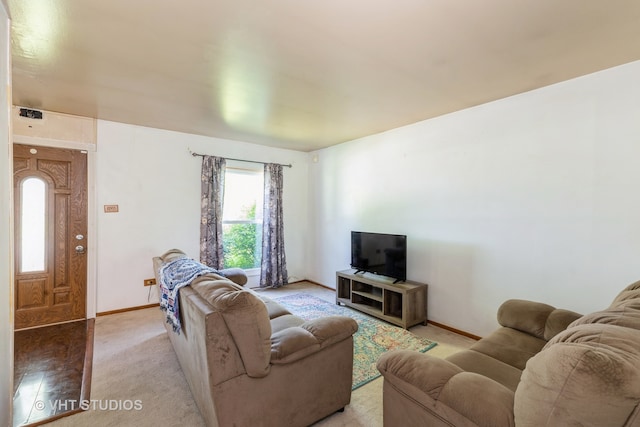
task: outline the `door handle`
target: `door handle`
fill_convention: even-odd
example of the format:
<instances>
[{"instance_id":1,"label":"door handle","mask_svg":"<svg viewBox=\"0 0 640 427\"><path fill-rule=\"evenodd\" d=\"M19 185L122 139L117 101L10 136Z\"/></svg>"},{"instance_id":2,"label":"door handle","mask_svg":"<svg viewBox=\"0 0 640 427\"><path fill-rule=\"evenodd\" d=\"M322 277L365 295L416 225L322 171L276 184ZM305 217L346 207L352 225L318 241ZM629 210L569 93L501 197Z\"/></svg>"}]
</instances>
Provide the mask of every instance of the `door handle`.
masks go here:
<instances>
[{"instance_id":1,"label":"door handle","mask_svg":"<svg viewBox=\"0 0 640 427\"><path fill-rule=\"evenodd\" d=\"M75 249L76 253L80 254L84 254L85 253L85 249L84 246L80 245L79 245L75 247Z\"/></svg>"}]
</instances>

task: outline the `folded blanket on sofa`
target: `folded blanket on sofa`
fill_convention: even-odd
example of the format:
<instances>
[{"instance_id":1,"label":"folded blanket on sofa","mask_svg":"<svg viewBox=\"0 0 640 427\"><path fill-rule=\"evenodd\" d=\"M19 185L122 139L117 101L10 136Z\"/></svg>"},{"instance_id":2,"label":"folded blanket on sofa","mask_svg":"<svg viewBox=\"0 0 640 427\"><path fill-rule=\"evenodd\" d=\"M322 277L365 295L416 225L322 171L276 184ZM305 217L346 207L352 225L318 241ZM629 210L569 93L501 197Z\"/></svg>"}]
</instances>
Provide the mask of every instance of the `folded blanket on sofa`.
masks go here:
<instances>
[{"instance_id":1,"label":"folded blanket on sofa","mask_svg":"<svg viewBox=\"0 0 640 427\"><path fill-rule=\"evenodd\" d=\"M190 258L183 257L170 262L161 267L159 272L160 278L159 288L161 293L160 302L160 309L166 312L166 322L172 325L173 331L179 334L181 328L179 312L179 302L178 293L181 288L191 283L193 279L207 273L215 273L220 274L219 271L198 262Z\"/></svg>"}]
</instances>

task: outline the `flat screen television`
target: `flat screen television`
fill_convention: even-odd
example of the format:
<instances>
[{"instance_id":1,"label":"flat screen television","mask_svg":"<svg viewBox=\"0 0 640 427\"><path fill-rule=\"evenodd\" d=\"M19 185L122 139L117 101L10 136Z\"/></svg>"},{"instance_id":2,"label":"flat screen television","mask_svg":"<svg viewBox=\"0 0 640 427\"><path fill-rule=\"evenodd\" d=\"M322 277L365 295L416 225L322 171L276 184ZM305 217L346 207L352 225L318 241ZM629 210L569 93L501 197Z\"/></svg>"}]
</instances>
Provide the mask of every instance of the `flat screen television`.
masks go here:
<instances>
[{"instance_id":1,"label":"flat screen television","mask_svg":"<svg viewBox=\"0 0 640 427\"><path fill-rule=\"evenodd\" d=\"M356 270L356 274L360 272L367 272L387 276L396 279L396 282L406 280L406 269L407 237L403 235L388 234L353 231L351 233L351 267Z\"/></svg>"}]
</instances>

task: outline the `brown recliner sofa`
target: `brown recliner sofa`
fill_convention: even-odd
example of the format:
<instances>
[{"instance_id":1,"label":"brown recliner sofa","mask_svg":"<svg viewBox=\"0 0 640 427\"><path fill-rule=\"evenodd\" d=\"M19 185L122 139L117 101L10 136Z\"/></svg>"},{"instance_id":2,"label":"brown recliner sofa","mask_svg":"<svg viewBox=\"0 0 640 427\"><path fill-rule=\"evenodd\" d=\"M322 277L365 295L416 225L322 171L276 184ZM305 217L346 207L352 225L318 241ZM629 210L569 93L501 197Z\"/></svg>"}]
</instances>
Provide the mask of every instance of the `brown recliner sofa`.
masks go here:
<instances>
[{"instance_id":1,"label":"brown recliner sofa","mask_svg":"<svg viewBox=\"0 0 640 427\"><path fill-rule=\"evenodd\" d=\"M640 426L640 280L624 289L607 309L584 316L544 304L521 300L508 300L500 308L497 316L501 327L466 350L442 360L422 353L406 351L391 351L379 357L378 368L384 377L383 394L384 426L507 426L530 427L553 426Z\"/></svg>"},{"instance_id":2,"label":"brown recliner sofa","mask_svg":"<svg viewBox=\"0 0 640 427\"><path fill-rule=\"evenodd\" d=\"M278 426L307 426L341 409L350 402L352 382L353 354L353 335L359 326L352 318L333 316L307 321L292 314L275 302L214 273L208 273L195 279L178 292L182 331L176 334L170 324L165 326L195 401L208 426ZM182 251L175 249L153 259L156 280L160 283L160 269L164 263L186 256Z\"/></svg>"}]
</instances>

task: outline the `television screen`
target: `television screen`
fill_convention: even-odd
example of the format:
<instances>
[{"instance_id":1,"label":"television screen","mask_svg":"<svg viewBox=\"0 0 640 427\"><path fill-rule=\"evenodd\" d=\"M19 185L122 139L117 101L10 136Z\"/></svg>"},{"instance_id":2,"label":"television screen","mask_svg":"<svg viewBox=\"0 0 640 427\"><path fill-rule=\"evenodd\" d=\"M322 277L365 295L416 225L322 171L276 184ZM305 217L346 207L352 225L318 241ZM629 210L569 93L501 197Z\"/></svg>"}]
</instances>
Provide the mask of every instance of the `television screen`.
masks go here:
<instances>
[{"instance_id":1,"label":"television screen","mask_svg":"<svg viewBox=\"0 0 640 427\"><path fill-rule=\"evenodd\" d=\"M396 281L406 281L406 235L399 235L351 231L351 267L359 272L367 272L387 276L396 279Z\"/></svg>"}]
</instances>

